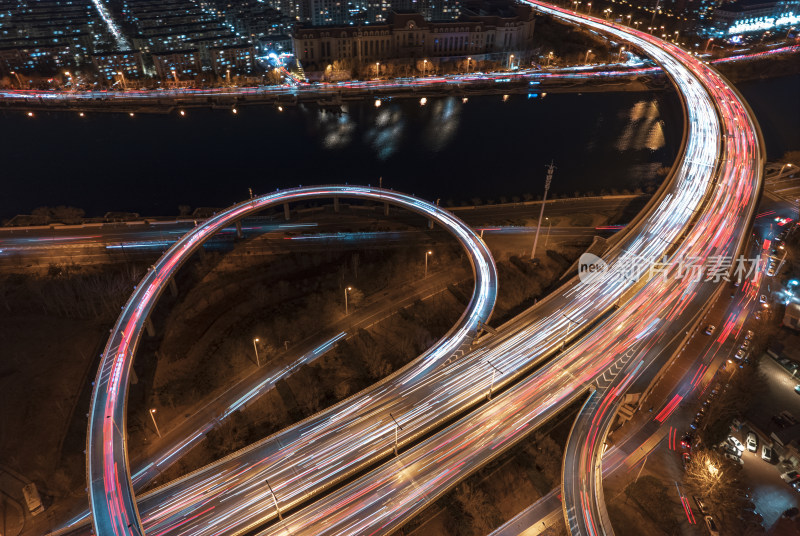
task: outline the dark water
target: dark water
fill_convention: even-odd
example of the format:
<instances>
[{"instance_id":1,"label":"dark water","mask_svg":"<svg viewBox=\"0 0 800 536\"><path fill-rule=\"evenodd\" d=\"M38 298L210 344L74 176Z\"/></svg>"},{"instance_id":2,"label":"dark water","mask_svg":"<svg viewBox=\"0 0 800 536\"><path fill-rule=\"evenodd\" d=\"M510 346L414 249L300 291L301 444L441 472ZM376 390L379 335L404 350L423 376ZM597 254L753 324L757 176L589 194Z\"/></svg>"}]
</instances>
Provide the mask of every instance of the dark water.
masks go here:
<instances>
[{"instance_id":1,"label":"dark water","mask_svg":"<svg viewBox=\"0 0 800 536\"><path fill-rule=\"evenodd\" d=\"M788 151L800 150L800 74L782 77L741 83L737 86L748 102L756 115L762 130L765 141L768 159L773 160L780 158Z\"/></svg>"},{"instance_id":2,"label":"dark water","mask_svg":"<svg viewBox=\"0 0 800 536\"><path fill-rule=\"evenodd\" d=\"M248 186L258 194L290 186L345 182L374 185L382 175L384 185L434 200L461 202L476 197L490 199L542 191L546 165L552 158L558 167L551 191L561 194L653 186L657 168L673 162L683 127L677 95L668 93L549 94L545 99L512 94L505 103L500 96L471 97L466 104L455 98L432 98L422 107L417 100L397 99L376 108L371 100L347 104L348 113L340 115L301 105L281 112L272 107L243 107L237 115L221 110L187 110L187 117L110 114L37 114L33 120L15 112L1 115L3 142L0 146L3 191L0 195L0 218L29 212L37 206L65 204L81 207L91 216L109 211L133 211L149 215L176 215L178 204L221 207L246 198ZM776 139L785 139L785 128L795 133L786 143L797 148L796 132L773 111L793 99L783 80L752 83L742 88L757 111L773 119L760 122L767 133L774 126Z\"/></svg>"}]
</instances>

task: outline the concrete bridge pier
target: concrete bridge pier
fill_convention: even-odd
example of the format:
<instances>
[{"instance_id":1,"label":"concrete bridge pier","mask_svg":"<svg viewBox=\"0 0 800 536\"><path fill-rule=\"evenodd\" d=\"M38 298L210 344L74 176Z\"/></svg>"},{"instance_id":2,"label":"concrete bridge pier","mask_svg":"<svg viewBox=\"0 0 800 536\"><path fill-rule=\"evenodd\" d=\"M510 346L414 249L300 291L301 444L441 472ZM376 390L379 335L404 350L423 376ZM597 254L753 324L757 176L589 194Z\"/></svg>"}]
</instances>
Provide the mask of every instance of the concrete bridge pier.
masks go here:
<instances>
[{"instance_id":1,"label":"concrete bridge pier","mask_svg":"<svg viewBox=\"0 0 800 536\"><path fill-rule=\"evenodd\" d=\"M243 238L243 233L241 221L237 221L235 225L236 229L236 235L237 239L239 239Z\"/></svg>"},{"instance_id":2,"label":"concrete bridge pier","mask_svg":"<svg viewBox=\"0 0 800 536\"><path fill-rule=\"evenodd\" d=\"M334 207L334 212L338 213L339 211L339 199L338 197L334 197L333 199Z\"/></svg>"},{"instance_id":3,"label":"concrete bridge pier","mask_svg":"<svg viewBox=\"0 0 800 536\"><path fill-rule=\"evenodd\" d=\"M145 327L147 334L151 337L155 337L156 333L156 331L151 319L147 318L145 321Z\"/></svg>"},{"instance_id":4,"label":"concrete bridge pier","mask_svg":"<svg viewBox=\"0 0 800 536\"><path fill-rule=\"evenodd\" d=\"M284 216L287 221L290 219L290 211L288 202L283 204L284 212Z\"/></svg>"},{"instance_id":5,"label":"concrete bridge pier","mask_svg":"<svg viewBox=\"0 0 800 536\"><path fill-rule=\"evenodd\" d=\"M174 278L169 280L169 287L171 294L173 297L177 297L178 293L177 285L174 279Z\"/></svg>"}]
</instances>

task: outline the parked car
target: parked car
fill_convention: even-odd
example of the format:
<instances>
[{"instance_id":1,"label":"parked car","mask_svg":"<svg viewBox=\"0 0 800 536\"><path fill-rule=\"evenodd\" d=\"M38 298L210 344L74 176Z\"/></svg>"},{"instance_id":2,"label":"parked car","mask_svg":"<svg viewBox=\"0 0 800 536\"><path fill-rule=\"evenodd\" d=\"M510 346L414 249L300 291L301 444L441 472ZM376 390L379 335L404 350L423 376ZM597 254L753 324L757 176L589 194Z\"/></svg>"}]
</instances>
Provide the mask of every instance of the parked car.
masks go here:
<instances>
[{"instance_id":1,"label":"parked car","mask_svg":"<svg viewBox=\"0 0 800 536\"><path fill-rule=\"evenodd\" d=\"M732 436L727 437L727 441L737 449L740 453L744 451L745 449L744 445L736 438Z\"/></svg>"},{"instance_id":2,"label":"parked car","mask_svg":"<svg viewBox=\"0 0 800 536\"><path fill-rule=\"evenodd\" d=\"M749 432L746 439L747 450L751 452L756 452L758 444L757 435L753 432Z\"/></svg>"},{"instance_id":3,"label":"parked car","mask_svg":"<svg viewBox=\"0 0 800 536\"><path fill-rule=\"evenodd\" d=\"M691 456L688 452L684 452L681 457L682 461L683 469L686 470L691 460Z\"/></svg>"},{"instance_id":4,"label":"parked car","mask_svg":"<svg viewBox=\"0 0 800 536\"><path fill-rule=\"evenodd\" d=\"M746 339L745 339L741 345L740 348L745 349L745 350L749 348L750 344L750 341Z\"/></svg>"},{"instance_id":5,"label":"parked car","mask_svg":"<svg viewBox=\"0 0 800 536\"><path fill-rule=\"evenodd\" d=\"M720 534L718 527L711 515L706 515L704 518L708 531L711 536L719 536Z\"/></svg>"},{"instance_id":6,"label":"parked car","mask_svg":"<svg viewBox=\"0 0 800 536\"><path fill-rule=\"evenodd\" d=\"M714 325L710 324L706 327L705 332L705 334L708 335L712 335L714 332L716 328Z\"/></svg>"},{"instance_id":7,"label":"parked car","mask_svg":"<svg viewBox=\"0 0 800 536\"><path fill-rule=\"evenodd\" d=\"M762 451L761 455L762 459L768 462L771 462L772 458L772 448L766 445L762 445Z\"/></svg>"},{"instance_id":8,"label":"parked car","mask_svg":"<svg viewBox=\"0 0 800 536\"><path fill-rule=\"evenodd\" d=\"M709 511L706 504L704 502L700 497L696 496L693 497L693 498L701 514L706 515L708 515Z\"/></svg>"},{"instance_id":9,"label":"parked car","mask_svg":"<svg viewBox=\"0 0 800 536\"><path fill-rule=\"evenodd\" d=\"M754 334L755 333L751 330L747 330L744 337L745 340L751 340Z\"/></svg>"},{"instance_id":10,"label":"parked car","mask_svg":"<svg viewBox=\"0 0 800 536\"><path fill-rule=\"evenodd\" d=\"M747 351L744 349L741 348L736 352L735 357L737 360L741 360L743 358L747 355Z\"/></svg>"},{"instance_id":11,"label":"parked car","mask_svg":"<svg viewBox=\"0 0 800 536\"><path fill-rule=\"evenodd\" d=\"M762 294L759 299L760 303L765 304L767 303L767 299L766 295Z\"/></svg>"},{"instance_id":12,"label":"parked car","mask_svg":"<svg viewBox=\"0 0 800 536\"><path fill-rule=\"evenodd\" d=\"M684 448L691 448L691 447L693 440L693 435L690 433L686 433L681 439L681 446Z\"/></svg>"},{"instance_id":13,"label":"parked car","mask_svg":"<svg viewBox=\"0 0 800 536\"><path fill-rule=\"evenodd\" d=\"M743 461L740 457L733 454L727 451L724 455L726 459L730 460L731 461L740 465L743 465Z\"/></svg>"},{"instance_id":14,"label":"parked car","mask_svg":"<svg viewBox=\"0 0 800 536\"><path fill-rule=\"evenodd\" d=\"M790 483L800 478L800 473L794 470L792 470L785 473L781 474L781 479L785 482Z\"/></svg>"}]
</instances>

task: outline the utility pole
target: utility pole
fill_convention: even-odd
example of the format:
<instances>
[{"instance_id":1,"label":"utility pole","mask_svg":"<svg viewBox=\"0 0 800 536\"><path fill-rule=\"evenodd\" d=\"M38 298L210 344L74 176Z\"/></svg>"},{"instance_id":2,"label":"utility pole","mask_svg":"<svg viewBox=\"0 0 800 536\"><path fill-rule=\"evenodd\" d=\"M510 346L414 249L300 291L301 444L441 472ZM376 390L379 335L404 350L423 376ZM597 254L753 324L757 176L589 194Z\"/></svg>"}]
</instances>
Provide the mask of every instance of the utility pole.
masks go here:
<instances>
[{"instance_id":1,"label":"utility pole","mask_svg":"<svg viewBox=\"0 0 800 536\"><path fill-rule=\"evenodd\" d=\"M535 260L536 248L542 223L543 216L548 192L550 187L555 167L552 161L548 168L543 199L534 242L531 254L531 260Z\"/></svg>"}]
</instances>

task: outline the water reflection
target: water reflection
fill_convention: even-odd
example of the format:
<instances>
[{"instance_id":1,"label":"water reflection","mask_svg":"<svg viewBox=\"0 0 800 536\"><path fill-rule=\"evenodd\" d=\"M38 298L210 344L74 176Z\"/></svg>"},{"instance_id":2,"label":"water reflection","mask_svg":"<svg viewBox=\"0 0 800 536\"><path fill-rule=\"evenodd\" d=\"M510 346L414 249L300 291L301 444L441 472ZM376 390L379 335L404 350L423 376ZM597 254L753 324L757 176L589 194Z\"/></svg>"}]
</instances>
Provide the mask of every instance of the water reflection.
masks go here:
<instances>
[{"instance_id":1,"label":"water reflection","mask_svg":"<svg viewBox=\"0 0 800 536\"><path fill-rule=\"evenodd\" d=\"M651 151L655 151L665 146L665 138L663 128L663 121L661 120L657 100L642 100L635 103L627 113L627 120L625 128L615 144L618 151L637 150L647 149Z\"/></svg>"},{"instance_id":2,"label":"water reflection","mask_svg":"<svg viewBox=\"0 0 800 536\"><path fill-rule=\"evenodd\" d=\"M434 101L425 129L424 138L427 146L434 151L438 152L444 148L453 138L459 126L461 107L453 97Z\"/></svg>"},{"instance_id":3,"label":"water reflection","mask_svg":"<svg viewBox=\"0 0 800 536\"><path fill-rule=\"evenodd\" d=\"M396 152L402 139L402 134L405 123L403 114L398 106L394 105L390 107L384 107L377 111L365 133L364 138L365 143L375 151L375 154L379 160L385 160Z\"/></svg>"},{"instance_id":4,"label":"water reflection","mask_svg":"<svg viewBox=\"0 0 800 536\"><path fill-rule=\"evenodd\" d=\"M347 107L343 106L343 113L337 113L321 108L318 112L318 124L321 130L322 142L323 146L327 149L338 149L343 148L350 144L356 125L352 120L351 116L347 111Z\"/></svg>"}]
</instances>

